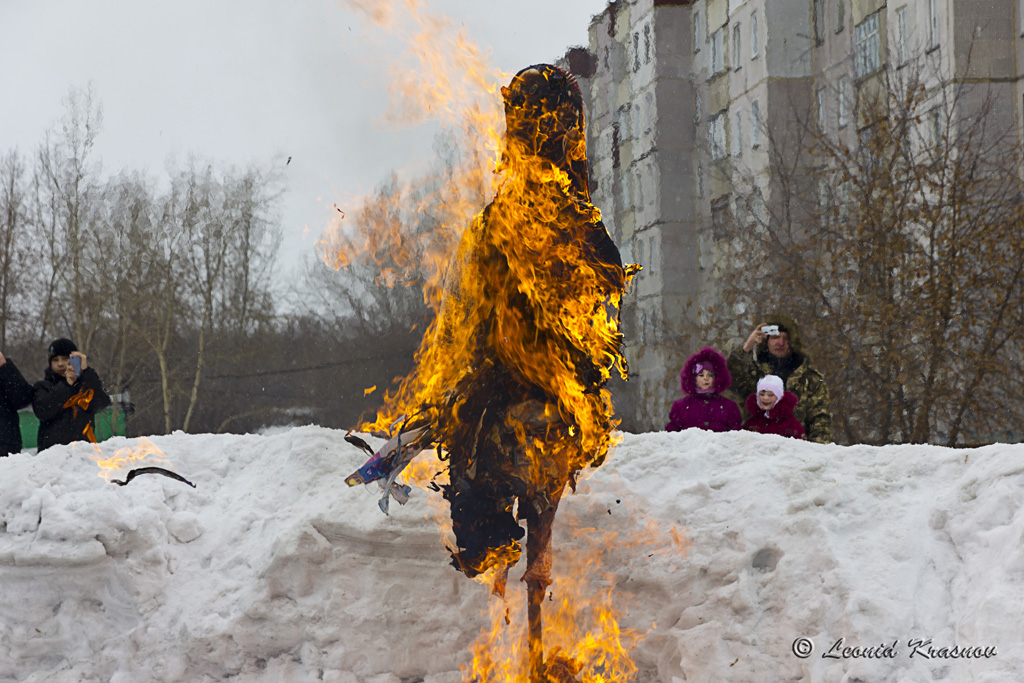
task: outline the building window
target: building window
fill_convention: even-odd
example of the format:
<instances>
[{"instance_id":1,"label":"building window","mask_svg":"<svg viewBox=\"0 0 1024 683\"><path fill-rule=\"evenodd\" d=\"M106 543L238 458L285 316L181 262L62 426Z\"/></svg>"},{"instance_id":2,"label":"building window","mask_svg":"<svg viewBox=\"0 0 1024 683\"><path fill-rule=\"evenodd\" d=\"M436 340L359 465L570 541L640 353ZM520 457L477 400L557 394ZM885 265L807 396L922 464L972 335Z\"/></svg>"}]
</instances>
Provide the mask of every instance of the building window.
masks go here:
<instances>
[{"instance_id":1,"label":"building window","mask_svg":"<svg viewBox=\"0 0 1024 683\"><path fill-rule=\"evenodd\" d=\"M938 46L939 42L938 9L938 0L928 0L929 34L929 49L933 48Z\"/></svg>"},{"instance_id":2,"label":"building window","mask_svg":"<svg viewBox=\"0 0 1024 683\"><path fill-rule=\"evenodd\" d=\"M712 232L716 239L723 239L728 235L732 222L732 213L730 207L730 197L727 195L714 200L711 204L711 216Z\"/></svg>"},{"instance_id":3,"label":"building window","mask_svg":"<svg viewBox=\"0 0 1024 683\"><path fill-rule=\"evenodd\" d=\"M940 148L942 143L942 127L939 108L935 108L928 112L927 117L929 132L930 143L933 151L937 152Z\"/></svg>"},{"instance_id":4,"label":"building window","mask_svg":"<svg viewBox=\"0 0 1024 683\"><path fill-rule=\"evenodd\" d=\"M873 132L873 126L868 126L859 130L857 134L858 138L857 147L858 156L863 163L870 165L872 158L869 146Z\"/></svg>"},{"instance_id":5,"label":"building window","mask_svg":"<svg viewBox=\"0 0 1024 683\"><path fill-rule=\"evenodd\" d=\"M839 91L838 95L837 110L838 128L844 128L849 122L849 114L851 102L851 96L850 79L845 76L839 79L838 85Z\"/></svg>"},{"instance_id":6,"label":"building window","mask_svg":"<svg viewBox=\"0 0 1024 683\"><path fill-rule=\"evenodd\" d=\"M752 59L758 56L759 48L758 22L758 16L756 12L754 12L751 17L750 41L751 60Z\"/></svg>"},{"instance_id":7,"label":"building window","mask_svg":"<svg viewBox=\"0 0 1024 683\"><path fill-rule=\"evenodd\" d=\"M732 141L733 155L737 157L741 156L743 148L743 135L742 131L743 127L742 115L742 111L738 109L734 112L733 120Z\"/></svg>"},{"instance_id":8,"label":"building window","mask_svg":"<svg viewBox=\"0 0 1024 683\"><path fill-rule=\"evenodd\" d=\"M824 133L827 131L827 111L825 93L825 87L819 87L816 91L816 104L818 128L819 132Z\"/></svg>"},{"instance_id":9,"label":"building window","mask_svg":"<svg viewBox=\"0 0 1024 683\"><path fill-rule=\"evenodd\" d=\"M851 181L848 180L843 182L839 183L837 190L838 212L838 219L844 222L849 220L851 201Z\"/></svg>"},{"instance_id":10,"label":"building window","mask_svg":"<svg viewBox=\"0 0 1024 683\"><path fill-rule=\"evenodd\" d=\"M660 251L654 234L652 234L647 241L647 248L648 262L652 265ZM658 311L655 309L652 322L656 330L659 325ZM651 269L653 273L653 267Z\"/></svg>"},{"instance_id":11,"label":"building window","mask_svg":"<svg viewBox=\"0 0 1024 683\"><path fill-rule=\"evenodd\" d=\"M693 53L699 53L703 40L703 36L701 31L700 16L699 12L694 12L693 17Z\"/></svg>"},{"instance_id":12,"label":"building window","mask_svg":"<svg viewBox=\"0 0 1024 683\"><path fill-rule=\"evenodd\" d=\"M633 53L634 57L633 70L634 73L638 71L641 64L639 48L639 43L640 37L638 32L634 32L632 38L633 36Z\"/></svg>"},{"instance_id":13,"label":"building window","mask_svg":"<svg viewBox=\"0 0 1024 683\"><path fill-rule=\"evenodd\" d=\"M620 168L620 124L616 122L612 124L612 165L614 169Z\"/></svg>"},{"instance_id":14,"label":"building window","mask_svg":"<svg viewBox=\"0 0 1024 683\"><path fill-rule=\"evenodd\" d=\"M710 46L711 54L710 52L711 71L712 75L718 74L724 67L723 34L723 29L719 28L711 35Z\"/></svg>"},{"instance_id":15,"label":"building window","mask_svg":"<svg viewBox=\"0 0 1024 683\"><path fill-rule=\"evenodd\" d=\"M839 33L843 31L845 27L845 0L836 0L835 4L836 20L835 32Z\"/></svg>"},{"instance_id":16,"label":"building window","mask_svg":"<svg viewBox=\"0 0 1024 683\"><path fill-rule=\"evenodd\" d=\"M830 217L831 212L829 211L830 205L830 188L828 182L825 178L819 178L817 188L817 204L819 213L826 223Z\"/></svg>"},{"instance_id":17,"label":"building window","mask_svg":"<svg viewBox=\"0 0 1024 683\"><path fill-rule=\"evenodd\" d=\"M753 100L751 104L750 121L750 128L751 148L759 148L762 128L762 119L758 100Z\"/></svg>"},{"instance_id":18,"label":"building window","mask_svg":"<svg viewBox=\"0 0 1024 683\"><path fill-rule=\"evenodd\" d=\"M741 57L741 25L737 23L733 26L732 39L732 43L731 48L733 57L732 62L734 69L740 69L742 64Z\"/></svg>"},{"instance_id":19,"label":"building window","mask_svg":"<svg viewBox=\"0 0 1024 683\"><path fill-rule=\"evenodd\" d=\"M644 28L644 63L649 64L651 60L651 28L650 24L646 24Z\"/></svg>"},{"instance_id":20,"label":"building window","mask_svg":"<svg viewBox=\"0 0 1024 683\"><path fill-rule=\"evenodd\" d=\"M855 74L858 79L878 69L880 65L879 50L880 46L879 35L879 15L877 11L868 17L860 24L855 27Z\"/></svg>"},{"instance_id":21,"label":"building window","mask_svg":"<svg viewBox=\"0 0 1024 683\"><path fill-rule=\"evenodd\" d=\"M899 144L901 158L909 165L913 165L914 161L912 138L908 123L904 123L899 130L900 139Z\"/></svg>"},{"instance_id":22,"label":"building window","mask_svg":"<svg viewBox=\"0 0 1024 683\"><path fill-rule=\"evenodd\" d=\"M813 0L813 25L815 44L820 44L824 41L825 21L825 11L824 0Z\"/></svg>"},{"instance_id":23,"label":"building window","mask_svg":"<svg viewBox=\"0 0 1024 683\"><path fill-rule=\"evenodd\" d=\"M908 38L907 31L907 22L906 18L907 12L907 7L903 6L896 10L895 48L897 67L906 63L908 59L908 47L907 42Z\"/></svg>"},{"instance_id":24,"label":"building window","mask_svg":"<svg viewBox=\"0 0 1024 683\"><path fill-rule=\"evenodd\" d=\"M725 113L712 117L709 123L709 140L712 160L717 160L726 157Z\"/></svg>"}]
</instances>

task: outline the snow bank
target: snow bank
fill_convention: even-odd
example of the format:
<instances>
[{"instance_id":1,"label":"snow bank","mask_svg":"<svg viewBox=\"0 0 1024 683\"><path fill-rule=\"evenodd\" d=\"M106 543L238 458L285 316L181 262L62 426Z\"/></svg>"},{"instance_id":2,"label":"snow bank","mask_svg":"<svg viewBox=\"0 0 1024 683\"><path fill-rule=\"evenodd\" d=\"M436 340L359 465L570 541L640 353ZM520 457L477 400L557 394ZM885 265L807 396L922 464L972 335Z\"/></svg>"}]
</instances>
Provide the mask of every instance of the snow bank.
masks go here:
<instances>
[{"instance_id":1,"label":"snow bank","mask_svg":"<svg viewBox=\"0 0 1024 683\"><path fill-rule=\"evenodd\" d=\"M104 481L84 444L0 458L0 681L333 681L339 683L454 683L486 621L489 591L453 570L432 516L438 508L438 494L417 488L410 503L386 517L376 508L377 487L348 489L341 480L366 459L335 430L304 427L264 436L173 434L151 440L196 488L161 476L141 476L123 488ZM969 681L1024 681L1024 554L1021 542L1024 525L1024 446L995 446L968 451L911 445L881 448L824 446L747 433L713 434L694 431L626 436L611 458L564 500L556 525L556 570L595 536L576 529L595 528L620 534L604 553L604 567L614 575L623 624L646 634L632 650L642 681ZM674 525L684 528L691 546L686 554L666 542ZM101 445L105 456L139 441L118 437ZM806 659L794 655L794 643L800 637L814 642ZM953 646L985 658L951 658ZM914 650L912 638L933 641Z\"/></svg>"}]
</instances>

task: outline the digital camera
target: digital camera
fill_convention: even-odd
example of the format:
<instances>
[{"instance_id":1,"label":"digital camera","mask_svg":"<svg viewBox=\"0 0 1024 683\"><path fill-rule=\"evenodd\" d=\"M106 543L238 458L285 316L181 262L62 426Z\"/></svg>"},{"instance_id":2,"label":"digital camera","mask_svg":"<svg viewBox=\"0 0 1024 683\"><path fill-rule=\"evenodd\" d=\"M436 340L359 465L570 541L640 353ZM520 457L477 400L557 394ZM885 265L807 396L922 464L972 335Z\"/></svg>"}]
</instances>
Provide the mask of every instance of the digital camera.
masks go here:
<instances>
[{"instance_id":1,"label":"digital camera","mask_svg":"<svg viewBox=\"0 0 1024 683\"><path fill-rule=\"evenodd\" d=\"M769 336L778 336L780 333L778 325L768 325L761 327L761 331L765 334Z\"/></svg>"}]
</instances>

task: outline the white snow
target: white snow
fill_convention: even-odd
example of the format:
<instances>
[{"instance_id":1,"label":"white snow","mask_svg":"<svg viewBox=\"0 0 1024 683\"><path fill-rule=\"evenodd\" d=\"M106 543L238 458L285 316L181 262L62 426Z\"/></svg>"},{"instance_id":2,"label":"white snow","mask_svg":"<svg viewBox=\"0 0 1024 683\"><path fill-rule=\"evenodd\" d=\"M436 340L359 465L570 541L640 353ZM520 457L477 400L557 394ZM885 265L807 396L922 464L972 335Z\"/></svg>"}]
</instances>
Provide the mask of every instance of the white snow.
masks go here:
<instances>
[{"instance_id":1,"label":"white snow","mask_svg":"<svg viewBox=\"0 0 1024 683\"><path fill-rule=\"evenodd\" d=\"M0 681L326 681L338 683L454 683L471 657L470 646L488 623L488 606L502 608L485 585L466 579L451 567L435 517L445 509L438 493L417 487L406 507L392 503L389 518L378 511L376 486L347 488L342 480L366 459L339 431L310 426L262 435L189 435L178 433L151 439L176 471L198 485L195 489L165 477L144 474L123 488L104 481L86 443L0 459ZM622 623L642 636L631 648L640 681L666 683L719 681L910 682L939 680L989 682L1024 681L1024 445L958 450L927 446L857 447L825 446L747 433L688 432L625 435L609 461L563 500L556 522L554 599L584 553L599 544ZM996 648L994 657L966 659L925 658L908 644L914 638L931 639L933 648ZM841 637L845 648L896 645L890 658L823 658ZM521 603L522 561L509 577L509 605ZM100 445L104 455L143 445L141 440L117 438ZM791 651L798 636L813 639L813 653L802 660ZM513 610L510 634L521 633L521 611ZM690 548L672 542L672 530L684 532Z\"/></svg>"}]
</instances>

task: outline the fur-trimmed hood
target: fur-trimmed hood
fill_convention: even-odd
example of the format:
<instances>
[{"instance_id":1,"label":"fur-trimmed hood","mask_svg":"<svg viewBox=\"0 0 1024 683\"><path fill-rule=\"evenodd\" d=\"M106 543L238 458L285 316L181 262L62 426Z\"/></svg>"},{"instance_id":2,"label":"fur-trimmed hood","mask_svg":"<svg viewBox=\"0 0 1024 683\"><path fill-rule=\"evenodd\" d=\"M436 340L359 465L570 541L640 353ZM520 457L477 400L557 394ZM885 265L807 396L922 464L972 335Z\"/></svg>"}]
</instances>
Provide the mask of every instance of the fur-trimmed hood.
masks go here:
<instances>
[{"instance_id":1,"label":"fur-trimmed hood","mask_svg":"<svg viewBox=\"0 0 1024 683\"><path fill-rule=\"evenodd\" d=\"M789 391L784 391L782 398L766 413L759 407L756 393L751 395L746 399L745 406L748 414L753 415L764 415L768 420L775 421L782 421L793 417L794 410L799 401L799 397L795 394Z\"/></svg>"},{"instance_id":2,"label":"fur-trimmed hood","mask_svg":"<svg viewBox=\"0 0 1024 683\"><path fill-rule=\"evenodd\" d=\"M720 394L731 385L732 381L725 357L712 347L704 347L687 359L680 374L680 382L682 391L688 395L699 395L697 391L695 367L699 362L707 367L715 374L715 382L713 388L713 393Z\"/></svg>"}]
</instances>

